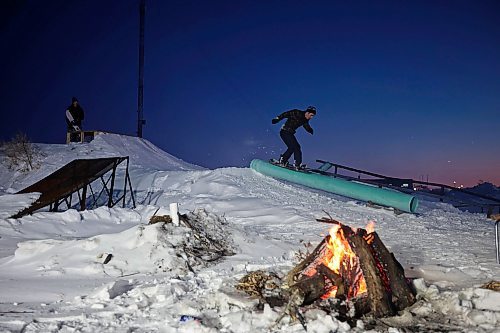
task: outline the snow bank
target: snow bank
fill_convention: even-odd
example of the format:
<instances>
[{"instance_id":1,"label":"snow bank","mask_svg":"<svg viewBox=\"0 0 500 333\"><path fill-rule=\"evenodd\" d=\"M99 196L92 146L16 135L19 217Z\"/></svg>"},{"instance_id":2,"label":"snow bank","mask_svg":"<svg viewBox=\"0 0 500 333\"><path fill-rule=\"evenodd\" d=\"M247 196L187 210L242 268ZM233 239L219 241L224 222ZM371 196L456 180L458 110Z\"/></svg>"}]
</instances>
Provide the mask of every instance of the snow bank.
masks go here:
<instances>
[{"instance_id":1,"label":"snow bank","mask_svg":"<svg viewBox=\"0 0 500 333\"><path fill-rule=\"evenodd\" d=\"M467 288L458 293L451 291L442 290L436 285L427 285L423 279L414 280L414 285L417 291L417 302L398 317L390 318L384 321L394 326L402 325L407 326L412 325L416 326L423 325L424 321L435 321L427 327L439 330L445 329L449 330L453 328L458 329L464 324L488 331L496 331L500 326L500 293L490 290L479 288ZM447 321L442 319L447 317ZM407 315L411 312L411 316Z\"/></svg>"},{"instance_id":2,"label":"snow bank","mask_svg":"<svg viewBox=\"0 0 500 333\"><path fill-rule=\"evenodd\" d=\"M167 153L156 146L146 139L121 135L111 134L100 134L88 145L92 149L101 150L102 152L109 151L113 151L116 156L130 156L131 166L145 168L145 169L158 171L159 170L169 171L180 170L184 171L193 170L202 170L203 168L193 164L188 163L172 155Z\"/></svg>"},{"instance_id":3,"label":"snow bank","mask_svg":"<svg viewBox=\"0 0 500 333\"><path fill-rule=\"evenodd\" d=\"M28 241L19 243L14 255L11 259L0 265L0 269L33 276L48 276L67 275L71 276L104 275L115 277L121 277L136 274L153 274L164 273L173 276L185 275L189 271L198 266L213 261L212 253L199 251L204 248L202 243L208 238L220 245L227 247L227 252L232 253L235 248L228 232L224 230L225 220L202 210L188 215L190 227L176 226L171 223L158 223L150 225L138 225L118 233L104 234L84 239L60 240L49 239Z\"/></svg>"},{"instance_id":4,"label":"snow bank","mask_svg":"<svg viewBox=\"0 0 500 333\"><path fill-rule=\"evenodd\" d=\"M142 174L147 170L152 171L163 170L167 171L180 170L202 170L203 168L183 161L163 151L147 140L140 138L130 136L113 134L99 134L89 143L72 143L67 145L45 144L36 144L45 157L41 161L41 168L27 173L14 172L7 169L2 164L0 167L1 174L0 194L7 189L12 188L12 191L16 192L40 180L75 159L84 159L123 156L129 156L130 160L130 170L136 174ZM0 161L5 160L1 157Z\"/></svg>"}]
</instances>

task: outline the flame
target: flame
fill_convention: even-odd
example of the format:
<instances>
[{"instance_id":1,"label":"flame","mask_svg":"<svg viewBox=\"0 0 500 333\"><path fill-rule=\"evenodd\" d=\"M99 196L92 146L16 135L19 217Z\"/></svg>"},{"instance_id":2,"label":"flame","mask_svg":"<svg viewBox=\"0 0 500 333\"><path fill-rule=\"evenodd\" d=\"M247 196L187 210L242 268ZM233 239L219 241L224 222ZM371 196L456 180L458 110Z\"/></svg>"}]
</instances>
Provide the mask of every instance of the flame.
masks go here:
<instances>
[{"instance_id":1,"label":"flame","mask_svg":"<svg viewBox=\"0 0 500 333\"><path fill-rule=\"evenodd\" d=\"M359 265L359 261L356 255L350 246L344 234L343 228L335 224L329 231L330 236L327 243L328 250L322 259L326 266L339 275L350 279L349 284L349 290L347 294L348 298L367 292L366 282ZM333 287L322 297L323 299L336 296L337 288ZM370 232L373 232L373 224L371 224L372 227Z\"/></svg>"},{"instance_id":2,"label":"flame","mask_svg":"<svg viewBox=\"0 0 500 333\"><path fill-rule=\"evenodd\" d=\"M344 233L344 228L349 228L346 226L334 225L329 231L329 236L326 237L326 250L314 262L323 264L331 270L342 277L344 284L345 292L348 299L367 292L367 285L360 266L358 257L351 247ZM369 244L373 242L375 236L373 234L375 225L375 221L369 221L365 230L361 229L360 233ZM336 297L337 291L337 286L331 286L321 298L326 299L330 297ZM313 276L317 272L314 265L306 269L302 274ZM355 228L351 228L352 232L356 234L359 231Z\"/></svg>"},{"instance_id":3,"label":"flame","mask_svg":"<svg viewBox=\"0 0 500 333\"><path fill-rule=\"evenodd\" d=\"M375 230L375 221L369 221L365 229L366 229L367 233L369 234L374 232Z\"/></svg>"}]
</instances>

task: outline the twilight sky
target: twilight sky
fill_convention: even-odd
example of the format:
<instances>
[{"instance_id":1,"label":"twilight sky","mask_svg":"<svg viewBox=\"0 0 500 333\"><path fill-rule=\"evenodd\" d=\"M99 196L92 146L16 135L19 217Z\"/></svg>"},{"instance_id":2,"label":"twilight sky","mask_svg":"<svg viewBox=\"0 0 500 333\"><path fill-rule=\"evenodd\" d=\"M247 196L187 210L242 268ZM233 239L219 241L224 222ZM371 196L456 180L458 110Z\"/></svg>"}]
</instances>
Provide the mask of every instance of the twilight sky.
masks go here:
<instances>
[{"instance_id":1,"label":"twilight sky","mask_svg":"<svg viewBox=\"0 0 500 333\"><path fill-rule=\"evenodd\" d=\"M500 1L295 1L291 0L173 1L146 0L144 114L146 121L144 137L168 152L186 161L212 168L224 166L248 166L251 159L278 157L284 146L279 137L279 125L271 125L271 119L283 111L315 105L319 113L310 123L315 131L313 137L300 128L297 136L302 146L305 162L315 167L315 159L323 159L392 176L474 186L480 180L500 183ZM26 133L34 142L64 143L66 128L63 111L75 95L86 112L83 128L135 135L137 128L137 101L139 0L107 1L37 1L7 0L0 3L1 70L0 103L2 116L0 140L8 140L19 131Z\"/></svg>"}]
</instances>

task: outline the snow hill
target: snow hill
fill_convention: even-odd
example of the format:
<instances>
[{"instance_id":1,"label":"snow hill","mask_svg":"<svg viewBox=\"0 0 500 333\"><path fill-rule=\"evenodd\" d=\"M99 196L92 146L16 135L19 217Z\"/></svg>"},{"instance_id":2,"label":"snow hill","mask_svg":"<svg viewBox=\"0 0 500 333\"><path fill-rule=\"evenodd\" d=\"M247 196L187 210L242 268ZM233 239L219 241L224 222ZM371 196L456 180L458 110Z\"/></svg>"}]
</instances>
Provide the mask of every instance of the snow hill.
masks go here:
<instances>
[{"instance_id":1,"label":"snow hill","mask_svg":"<svg viewBox=\"0 0 500 333\"><path fill-rule=\"evenodd\" d=\"M494 198L500 199L500 188L488 182L484 182L477 185L469 189L469 190L473 192Z\"/></svg>"},{"instance_id":2,"label":"snow hill","mask_svg":"<svg viewBox=\"0 0 500 333\"><path fill-rule=\"evenodd\" d=\"M404 267L408 277L414 278L419 300L413 307L375 327L359 320L355 328L317 310L306 313L308 332L327 332L402 331L415 325L422 331L498 332L500 328L500 293L479 287L484 283L500 279L500 266L495 261L494 223L483 215L463 212L449 205L422 200L417 214L394 215L393 211L367 207L361 202L271 179L246 168L227 168L208 170L185 162L163 151L146 140L104 133L88 144L53 145L38 144L44 155L40 169L28 174L16 173L0 165L0 314L0 331L13 332L128 332L267 332L280 314L279 309L255 310L256 301L235 290L234 285L246 272L264 268L284 275L295 263L295 253L309 243L317 244L328 231L328 226L314 220L327 214L353 227L362 227L373 220L380 237ZM110 156L130 156L130 174L138 205L135 209L102 207L81 212L73 209L60 213L40 212L18 219L7 218L11 212L35 199L36 195L12 195L17 191L46 176L73 159L106 157ZM212 264L191 254L200 247L187 229L159 224L147 225L152 215L167 215L169 203L179 202L181 213L192 213L215 235L236 253ZM272 330L278 332L303 332L302 326L286 318ZM184 314L196 319L185 322L179 320Z\"/></svg>"},{"instance_id":3,"label":"snow hill","mask_svg":"<svg viewBox=\"0 0 500 333\"><path fill-rule=\"evenodd\" d=\"M460 190L453 189L447 192L444 197L445 201L453 202L456 207L460 207L461 210L472 212L481 213L481 212L485 213L491 210L491 213L499 213L498 202L487 199L466 193ZM500 189L491 183L485 182L487 183L482 183L470 188L465 188L464 190L491 198L500 200ZM489 206L493 204L495 206Z\"/></svg>"}]
</instances>

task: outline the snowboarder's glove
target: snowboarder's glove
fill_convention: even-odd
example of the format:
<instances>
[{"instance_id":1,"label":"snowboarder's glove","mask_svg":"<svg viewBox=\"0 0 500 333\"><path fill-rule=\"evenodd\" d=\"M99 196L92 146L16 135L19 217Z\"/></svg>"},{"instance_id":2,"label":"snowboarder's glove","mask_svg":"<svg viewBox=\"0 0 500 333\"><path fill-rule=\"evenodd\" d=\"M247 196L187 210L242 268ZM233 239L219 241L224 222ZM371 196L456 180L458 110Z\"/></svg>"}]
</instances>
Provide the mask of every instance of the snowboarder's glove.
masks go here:
<instances>
[{"instance_id":1,"label":"snowboarder's glove","mask_svg":"<svg viewBox=\"0 0 500 333\"><path fill-rule=\"evenodd\" d=\"M281 120L277 117L272 119L272 124L275 124L279 122Z\"/></svg>"},{"instance_id":2,"label":"snowboarder's glove","mask_svg":"<svg viewBox=\"0 0 500 333\"><path fill-rule=\"evenodd\" d=\"M314 130L312 128L309 130L308 131L312 136L314 132Z\"/></svg>"}]
</instances>

